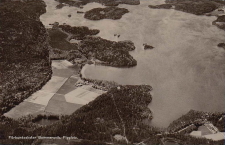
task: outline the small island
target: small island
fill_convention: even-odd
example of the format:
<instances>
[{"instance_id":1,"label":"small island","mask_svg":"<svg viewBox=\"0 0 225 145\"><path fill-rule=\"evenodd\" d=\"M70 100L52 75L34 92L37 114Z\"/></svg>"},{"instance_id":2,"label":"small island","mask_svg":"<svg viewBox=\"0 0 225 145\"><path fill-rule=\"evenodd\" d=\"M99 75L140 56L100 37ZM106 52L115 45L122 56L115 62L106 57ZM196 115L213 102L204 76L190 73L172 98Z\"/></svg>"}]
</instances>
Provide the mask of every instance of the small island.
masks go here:
<instances>
[{"instance_id":1,"label":"small island","mask_svg":"<svg viewBox=\"0 0 225 145\"><path fill-rule=\"evenodd\" d=\"M212 22L212 24L217 26L219 28L225 30L225 15L221 15L223 16L218 16L216 20Z\"/></svg>"},{"instance_id":2,"label":"small island","mask_svg":"<svg viewBox=\"0 0 225 145\"><path fill-rule=\"evenodd\" d=\"M77 11L78 14L83 14L85 12L81 11Z\"/></svg>"},{"instance_id":3,"label":"small island","mask_svg":"<svg viewBox=\"0 0 225 145\"><path fill-rule=\"evenodd\" d=\"M140 0L112 0L114 1L108 0L103 0L105 1L99 0L82 0L78 1L64 0L54 0L59 2L59 4L55 7L58 9L60 9L67 4L67 5L76 7L83 8L83 5L85 5L89 3L96 2L106 6L118 6L120 4L136 5L138 5L140 4Z\"/></svg>"},{"instance_id":4,"label":"small island","mask_svg":"<svg viewBox=\"0 0 225 145\"><path fill-rule=\"evenodd\" d=\"M177 10L193 14L198 15L203 15L211 12L225 5L225 3L224 1L216 0L210 0L212 1L206 0L198 0L200 1L192 0L165 0L166 4L156 5L149 5L149 8L158 9L168 9L175 8L173 9Z\"/></svg>"},{"instance_id":5,"label":"small island","mask_svg":"<svg viewBox=\"0 0 225 145\"><path fill-rule=\"evenodd\" d=\"M151 49L155 48L154 47L145 43L142 45L144 46L144 50Z\"/></svg>"},{"instance_id":6,"label":"small island","mask_svg":"<svg viewBox=\"0 0 225 145\"><path fill-rule=\"evenodd\" d=\"M154 98L152 95L152 87L149 85L122 85L112 82L98 80L94 80L82 77L79 73L83 65L88 63L93 60L101 64L116 67L131 67L137 65L137 61L128 52L135 50L134 42L128 40L116 42L104 39L96 36L100 31L96 29L90 29L84 26L59 25L59 23L54 23L52 28L46 29L40 20L39 16L46 12L46 5L41 1L35 0L33 1L1 1L0 4L0 24L1 31L0 40L0 46L1 50L0 57L1 67L5 68L0 70L1 79L0 104L0 138L1 144L63 144L72 145L81 144L88 145L131 144L201 144L220 145L224 144L225 120L225 115L224 111L214 113L191 110L170 124L168 128L159 128L152 126L149 122L154 117L152 113L150 104ZM70 81L65 81L66 88L72 86L75 88L69 88L69 92L82 86L89 85L88 89L98 91L105 91L96 98L85 104L75 111L68 115L62 114L63 115L47 114L50 112L37 112L37 114L30 114L17 119L10 118L4 115L11 109L18 105L33 94L42 88L54 75L54 68L51 67L54 62L53 59L68 60L73 63L70 69L74 69L75 76L70 76ZM224 24L225 16L218 16L215 25ZM145 49L150 49L155 48L148 44L144 44ZM51 120L50 124L41 124L45 120ZM218 47L225 47L225 43L218 43ZM59 94L56 94L57 99L64 100ZM123 0L118 3L130 2L130 0ZM29 108L37 109L32 103ZM55 103L57 109L61 110L57 103ZM23 111L15 111L15 114L19 114ZM75 66L80 62L81 66ZM63 2L68 0L59 0ZM41 136L44 138L37 138Z\"/></svg>"},{"instance_id":7,"label":"small island","mask_svg":"<svg viewBox=\"0 0 225 145\"><path fill-rule=\"evenodd\" d=\"M223 48L225 51L225 43L220 43L216 46Z\"/></svg>"},{"instance_id":8,"label":"small island","mask_svg":"<svg viewBox=\"0 0 225 145\"><path fill-rule=\"evenodd\" d=\"M147 7L154 9L171 9L173 6L170 4L162 4L160 5L150 5Z\"/></svg>"},{"instance_id":9,"label":"small island","mask_svg":"<svg viewBox=\"0 0 225 145\"><path fill-rule=\"evenodd\" d=\"M129 12L128 10L124 8L112 7L108 7L104 8L95 8L86 12L84 16L86 19L95 20L107 19L111 19L115 20L117 19L121 19L123 15Z\"/></svg>"}]
</instances>

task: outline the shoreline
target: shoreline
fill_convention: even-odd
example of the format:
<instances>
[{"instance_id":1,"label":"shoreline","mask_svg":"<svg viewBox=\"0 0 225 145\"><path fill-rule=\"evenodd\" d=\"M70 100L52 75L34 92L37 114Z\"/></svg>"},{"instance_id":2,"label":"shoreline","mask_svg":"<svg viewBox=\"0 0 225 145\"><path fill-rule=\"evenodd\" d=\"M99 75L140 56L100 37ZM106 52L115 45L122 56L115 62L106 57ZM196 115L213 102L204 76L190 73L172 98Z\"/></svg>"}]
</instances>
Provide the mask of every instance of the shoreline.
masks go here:
<instances>
[{"instance_id":1,"label":"shoreline","mask_svg":"<svg viewBox=\"0 0 225 145\"><path fill-rule=\"evenodd\" d=\"M196 83L196 87L188 87L192 85L189 80L193 79L194 76L190 75L191 73L197 73L195 71L199 71L203 72L203 70L206 70L206 72L204 73L204 77L207 77L207 76L212 77L206 74L208 73L208 70L210 70L210 66L209 66L209 69L206 67L207 66L207 64L204 64L204 59L202 58L207 57L204 55L201 57L200 51L202 54L206 54L210 52L212 52L209 49L202 49L201 50L197 48L204 48L205 46L204 43L209 44L211 41L210 41L210 37L216 35L216 34L213 34L211 35L210 32L217 32L221 30L218 29L211 25L211 20L216 19L216 16L208 17L208 16L196 16L197 15L189 14L181 11L173 11L173 10L170 11L169 9L168 12L170 17L172 14L176 14L176 19L177 21L175 21L176 22L178 21L177 25L171 26L172 24L169 24L166 26L166 23L164 23L166 30L173 29L174 27L183 25L185 27L182 27L181 31L187 32L182 29L186 29L189 30L190 33L187 33L187 36L191 34L193 30L196 30L197 31L198 35L196 35L195 37L185 37L184 35L183 38L188 40L182 40L180 42L173 43L175 41L175 38L178 39L177 37L181 38L182 36L179 35L172 40L168 38L169 36L163 32L164 29L163 29L164 27L162 27L162 31L160 31L160 34L163 34L159 36L168 38L168 40L162 40L162 43L163 43L163 41L171 41L171 45L169 45L167 46L168 48L167 50L162 50L162 48L158 48L162 46L158 44L152 44L152 43L148 42L148 44L151 44L157 48L151 52L152 54L145 52L149 54L149 57L153 57L154 59L146 60L146 61L149 61L149 63L151 63L154 68L154 65L160 65L161 63L159 63L156 61L163 62L164 61L164 64L167 64L167 66L162 64L163 67L168 69L165 70L160 70L164 72L168 71L169 72L171 71L172 74L170 73L167 75L160 76L166 78L164 80L161 79L160 82L164 82L164 83L161 83L163 87L162 88L166 90L168 90L169 93L167 94L166 93L157 93L159 94L158 96L154 96L152 104L156 103L155 107L157 104L161 103L159 101L156 101L154 100L155 98L159 100L158 98L159 95L164 96L162 98L165 97L166 99L160 101L164 102L164 100L167 100L168 101L169 99L166 98L169 98L171 93L174 96L176 94L177 96L176 99L173 100L175 102L177 100L177 102L179 97L180 97L179 101L183 103L182 97L190 96L198 96L198 95L204 96L204 94L200 94L199 91L196 88L201 85L203 87L208 90L206 87L199 83ZM185 65L185 63L189 63L189 62L186 61L180 60L181 58L185 58L186 59L189 56L188 54L193 56L195 55L194 53L195 53L194 49L197 49L197 53L199 57L192 60L190 60L190 63L192 63L195 67L195 64L194 63L198 64L198 66L196 66L196 68L191 68L188 70L182 67L182 70L178 70L178 71L182 71L183 73L178 74L180 76L180 78L187 78L188 82L187 83L189 86L183 88L185 93L180 93L181 91L177 91L175 90L175 87L172 86L175 84L176 82L173 83L172 81L171 87L164 88L166 86L167 82L164 82L165 80L169 80L170 84L172 80L172 78L176 79L176 81L179 81L179 78L175 78L175 76L177 76L177 73L174 73L175 71L177 71L176 69L175 70L171 70L174 65L175 64L167 63L167 61L163 59L155 59L155 56L152 56L156 54L156 56L164 57L164 53L163 56L161 54L159 55L156 54L155 52L158 51L164 52L171 49L171 52L168 51L168 52L165 53L168 56L168 55L173 55L174 54L174 57L179 57L179 59L178 60L171 58L171 60L174 60L174 62L176 61L176 64L178 64L179 65L179 61L183 61L184 62L183 65ZM103 80L113 80L117 82L120 82L120 78L115 76L123 76L126 77L127 79L134 79L132 77L134 77L135 75L129 75L129 71L124 71L123 72L119 70L118 71L116 70L111 73L109 72L108 75L103 75L107 73L107 70L105 69L106 71L102 71L105 68L101 69L102 67L98 68L96 65L96 69L88 69L88 67L86 67L86 77L88 77L88 73L91 73L91 74L95 73L96 75L90 75L92 79L101 79L102 80L103 77ZM205 109L203 107L201 108L200 107L198 108L196 104L200 102L198 98L196 99L197 101L189 101L189 100L195 100L195 97L190 97L190 99L188 99L188 103L184 103L185 104L183 108L181 108L181 110L184 110L180 115L185 114L185 112L188 112L188 109L186 111L184 108L189 105L185 105L189 103L190 104L193 103L192 107L193 107L193 109L200 110L202 111ZM147 73L147 70L146 73L140 71L136 71L139 72L137 73L138 76L138 73L143 75L149 75L152 78L152 81L149 80L149 83L148 84L152 83L152 86L154 82L157 85L159 84L159 82L153 81L159 78L156 78L157 76L155 76L155 78L150 74L151 71L153 75L154 73L159 73L159 75L160 75L160 72L156 72L155 70L159 70L161 67L158 67L149 71L149 73ZM178 44L178 47L180 47L180 49L186 49L188 45L191 48L184 51L179 51L179 50L172 49L175 47L175 44ZM219 50L216 46L217 44L213 44L214 46L212 49L214 49L215 46L215 50L213 52L216 53L216 55L220 55L222 53L218 54L217 51L220 51L220 52L224 50ZM182 16L187 16L190 15L190 19L192 18L197 21L191 21L189 22L186 19L188 19L189 17L186 18L182 18ZM203 25L207 23L207 27L204 30L206 30L206 31L200 31L204 29L201 29L202 26L201 26L203 24ZM137 68L142 68L140 66L142 62L138 58L137 61L138 61L138 65ZM209 84L212 83L213 84L213 78L212 79L207 79L206 81L209 83ZM194 39L199 39L202 43L197 43L194 41ZM202 35L206 37L204 38L206 41L202 41L201 36ZM180 84L178 86L176 86L178 88L184 86L184 84ZM218 110L216 106L212 110L216 112ZM215 69L213 73L218 74L220 76L221 74L218 73ZM177 32L171 33L171 36L176 35ZM206 80L202 80L200 79L198 80L196 79L196 81L202 82ZM185 22L178 23L182 21L180 19L184 19ZM200 23L198 24L199 21L198 20L204 20L202 21L203 23ZM160 90L159 87L158 87L157 91L162 91L163 92L164 90ZM222 108L222 105L219 104L223 104L223 103L218 104L219 107ZM187 57L180 54L184 54L187 53ZM170 22L169 19L167 19L168 17L165 18L166 19L166 21ZM188 77L183 76L183 74L186 74L186 72ZM149 39L156 40L150 36ZM184 42L183 44L185 46L179 45L181 43ZM140 77L137 77L138 79L137 79L138 82L140 80ZM163 117L159 117L160 120L163 120ZM172 90L174 90L174 92L178 92L178 93L172 93ZM207 110L206 111L210 111L211 110L206 107ZM179 117L179 115L173 115L176 116L175 118ZM162 13L167 10L161 10ZM154 109L156 112L159 112L157 109ZM190 44L194 44L195 43L197 44L194 46ZM121 34L121 36L126 35L126 34ZM132 76L129 78L126 75ZM208 57L214 57L212 55L209 56ZM99 69L100 71L95 71L95 70ZM126 79L121 78L122 81ZM214 29L208 29L209 27ZM210 61L208 58L206 61ZM150 60L156 64L150 62ZM102 73L102 76L98 74ZM110 79L107 79L107 77L110 77ZM199 34L200 38L197 37ZM128 82L128 83L132 81L125 81ZM106 36L107 38L110 38L110 37ZM216 39L217 37L213 38L213 39ZM142 55L144 55L144 53L141 53ZM181 105L176 105L179 106L178 109ZM169 109L173 107L168 107ZM193 30L190 27L193 27ZM171 66L171 68L168 67L168 66ZM124 18L129 19L127 17ZM123 19L118 21L122 21ZM217 41L221 39L217 39ZM215 61L213 60L213 64ZM111 75L116 74L114 76ZM184 83L186 83L184 79ZM189 91L185 91L185 90L189 90ZM193 93L198 92L196 94ZM204 104L204 103L200 103L200 104ZM214 97L215 93L213 94ZM216 104L214 103L213 106ZM132 10L131 13L133 13ZM161 18L164 19L164 17ZM179 18L179 21L178 21L178 18ZM196 25L193 24L196 23ZM152 31L152 34L154 31ZM222 31L219 34L221 34ZM135 54L135 56L138 56ZM133 69L130 70L133 71ZM101 76L101 77L98 77L98 76ZM153 86L155 90L155 87ZM166 96L169 96L169 97L166 97ZM202 100L202 102L205 102ZM169 59L168 62L170 61ZM209 34L207 34L209 32ZM201 76L199 78L201 78Z\"/></svg>"},{"instance_id":2,"label":"shoreline","mask_svg":"<svg viewBox=\"0 0 225 145\"><path fill-rule=\"evenodd\" d=\"M15 106L10 110L4 113L3 116L15 119L18 119L22 117L26 117L32 115L35 117L39 115L57 115L59 116L64 115L68 115L65 109L64 110L65 114L58 114L54 111L52 112L51 108L55 106L51 102L58 100L60 94L61 102L58 106L62 103L61 109L63 109L64 104L67 102L70 107L71 102L72 103L81 107L87 104L81 105L83 100L82 99L82 92L88 93L92 96L91 98L100 96L103 93L105 93L105 90L101 90L102 86L96 84L94 79L92 83L92 81L87 81L81 74L79 75L81 68L86 64L82 64L79 68L77 65L64 59L59 60L52 60L51 63L52 73L50 78L44 86L39 90L30 95L24 100L19 104ZM75 112L79 108L67 108L71 114ZM31 106L35 106L35 109L30 108ZM75 65L76 65L76 68L70 68ZM82 102L74 101L77 99ZM18 111L21 111L21 113L17 114ZM65 102L62 98L66 98ZM78 86L77 84L83 84ZM72 113L71 110L75 110Z\"/></svg>"},{"instance_id":3,"label":"shoreline","mask_svg":"<svg viewBox=\"0 0 225 145\"><path fill-rule=\"evenodd\" d=\"M109 143L120 143L126 140L126 143L134 143L142 141L142 143L149 141L150 144L155 141L163 144L168 141L164 138L171 137L171 141L176 138L178 143L188 143L190 144L197 141L201 143L215 143L211 140L192 138L189 133L200 126L208 119L210 123L215 125L218 129L224 129L223 123L224 119L224 113L209 113L198 111L191 111L183 116L173 121L167 129L162 131L153 125L143 125L144 119L152 119L152 115L157 114L156 110L152 111L151 108L152 103L156 97L152 93L152 87L149 85L120 85L114 82L86 78L84 72L87 71L87 67L90 61L95 63L91 65L96 65L95 61L88 59L79 64L72 61L68 61L78 67L67 67L71 69L75 69L69 77L73 79L76 77L74 81L69 81L61 79L61 83L64 84L69 83L61 90L62 95L58 92L61 88L61 87L54 93L60 96L56 96L55 101L60 101L60 104L53 102L56 107L51 110L62 110L61 105L63 101L58 99L63 95L68 96L69 92L74 92L69 96L74 96L74 93L82 99L82 95L86 94L86 99L90 97L94 98L92 93L89 97L84 91L77 95L73 87L69 88L70 84L77 85L75 86L77 90L86 85L91 88L87 88L88 91L93 91L93 89L106 91L99 98L99 95L87 104L74 111L69 115L63 115L59 117L59 122L42 127L39 125L34 125L28 118L32 116L26 116L20 120L12 120L4 116L0 116L1 123L0 124L0 128L6 129L7 137L9 134L15 137L18 130L21 135L28 133L54 136L58 134L75 136L80 139L90 139L94 141L97 140ZM54 75L62 73L64 78L69 71L65 69L64 71L58 72ZM113 140L116 136L120 136L123 140ZM53 87L59 84L57 81L53 81ZM156 101L156 105L160 105L161 102ZM162 101L167 101L165 95ZM58 61L67 61L69 60L61 59ZM57 65L62 68L66 67L62 65ZM52 73L50 78L54 78L53 73ZM170 89L173 91L172 83ZM179 106L174 105L178 110ZM162 117L168 117L166 114ZM66 97L64 101L68 101ZM52 60L49 61L52 65ZM51 89L47 88L48 92ZM72 107L66 104L67 107ZM51 66L51 73L53 71ZM78 82L82 85L79 86ZM35 106L31 106L33 109ZM51 116L51 114L45 114ZM41 142L41 140L35 140ZM105 66L100 64L99 64L101 66Z\"/></svg>"},{"instance_id":4,"label":"shoreline","mask_svg":"<svg viewBox=\"0 0 225 145\"><path fill-rule=\"evenodd\" d=\"M83 79L81 78L86 78L85 74L84 76L84 70L85 72L86 68L83 68L88 64L83 64L85 65L82 65L80 72L80 78Z\"/></svg>"}]
</instances>

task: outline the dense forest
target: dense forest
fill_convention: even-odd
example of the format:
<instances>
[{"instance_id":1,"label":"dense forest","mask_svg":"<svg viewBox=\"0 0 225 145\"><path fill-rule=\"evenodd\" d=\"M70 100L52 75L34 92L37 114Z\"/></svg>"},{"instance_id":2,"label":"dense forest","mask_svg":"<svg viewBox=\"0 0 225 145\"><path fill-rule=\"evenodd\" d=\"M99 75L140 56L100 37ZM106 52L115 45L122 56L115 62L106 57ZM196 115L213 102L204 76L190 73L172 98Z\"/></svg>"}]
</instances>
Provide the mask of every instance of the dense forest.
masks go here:
<instances>
[{"instance_id":1,"label":"dense forest","mask_svg":"<svg viewBox=\"0 0 225 145\"><path fill-rule=\"evenodd\" d=\"M56 22L52 29L48 29L49 37L49 43L51 47L50 50L50 55L51 59L66 59L72 62L79 63L85 63L89 60L95 59L100 60L97 62L103 65L107 65L117 67L131 67L137 65L137 61L128 53L135 49L134 43L128 40L116 42L107 40L100 37L96 37L92 36L99 33L99 30L94 29L90 29L87 27L82 26L78 27L74 26L74 27L64 24L65 25L60 25ZM70 43L69 41L73 39L79 42L76 43Z\"/></svg>"},{"instance_id":2,"label":"dense forest","mask_svg":"<svg viewBox=\"0 0 225 145\"><path fill-rule=\"evenodd\" d=\"M101 80L95 80L87 78L85 78L81 77L83 81L86 81L90 83L88 84L92 84L93 89L94 88L103 90L108 91L113 88L116 87L117 87L120 85L114 82Z\"/></svg>"},{"instance_id":3,"label":"dense forest","mask_svg":"<svg viewBox=\"0 0 225 145\"><path fill-rule=\"evenodd\" d=\"M161 141L166 142L166 143L174 145L174 144L189 145L207 145L205 144L212 145L224 145L224 140L216 141L211 140L204 138L200 138L191 136L186 134L177 133L175 134L162 134L161 139ZM152 142L149 142L152 140L144 142L147 144ZM154 145L153 143L152 145Z\"/></svg>"},{"instance_id":4,"label":"dense forest","mask_svg":"<svg viewBox=\"0 0 225 145\"><path fill-rule=\"evenodd\" d=\"M184 12L191 13L197 15L201 15L212 12L213 11L221 6L225 5L225 1L221 0L165 0L166 4L158 5L154 5L156 6L151 5L148 7L153 8L159 8L169 9L174 7L175 10L183 11Z\"/></svg>"},{"instance_id":5,"label":"dense forest","mask_svg":"<svg viewBox=\"0 0 225 145\"><path fill-rule=\"evenodd\" d=\"M53 25L53 28L47 29L48 30L50 50L50 58L53 60L57 60L66 59L74 63L78 63L79 62L75 60L79 60L81 64L86 62L87 59L85 57L78 49L78 44L76 43L70 43L71 38L72 39L81 40L85 38L85 36L91 35L95 35L99 33L99 30L91 30L87 27L83 26L77 27L72 27L68 25L64 24L65 25L59 25L57 22L51 25Z\"/></svg>"},{"instance_id":6,"label":"dense forest","mask_svg":"<svg viewBox=\"0 0 225 145\"><path fill-rule=\"evenodd\" d=\"M151 86L121 86L112 89L106 93L103 94L93 101L77 110L75 113L70 116L63 116L58 124L53 125L45 131L47 136L50 135L57 136L63 134L69 136L72 134L79 138L83 138L91 140L96 140L108 142L113 142L113 136L117 134L121 135L125 137L130 141L137 141L145 137L137 135L140 133L147 135L154 133L154 128L148 130L149 134L145 133L146 129L139 129L144 126L141 121L151 115L151 111L147 107L151 100L151 94L150 96ZM134 131L133 127L137 127L137 134ZM148 128L146 126L143 128ZM63 130L60 128L64 128Z\"/></svg>"},{"instance_id":7,"label":"dense forest","mask_svg":"<svg viewBox=\"0 0 225 145\"><path fill-rule=\"evenodd\" d=\"M120 42L111 41L104 39L100 37L86 37L85 39L80 42L79 47L80 45L79 50L88 58L89 58L93 57L103 62L102 64L108 65L116 67L131 67L137 65L137 61L129 54L129 50L130 51L135 49L134 43L130 41L118 41Z\"/></svg>"},{"instance_id":8,"label":"dense forest","mask_svg":"<svg viewBox=\"0 0 225 145\"><path fill-rule=\"evenodd\" d=\"M218 16L218 17L215 21L214 20L212 24L217 26L219 28L223 30L225 30L225 15L221 15L223 16Z\"/></svg>"},{"instance_id":9,"label":"dense forest","mask_svg":"<svg viewBox=\"0 0 225 145\"><path fill-rule=\"evenodd\" d=\"M0 67L1 65L0 74L1 83L0 102L0 114L2 114L21 102L28 97L33 93L40 89L51 77L51 63L49 59L48 44L47 38L48 38L45 27L43 25L39 20L40 15L46 12L45 7L47 6L41 1L30 1L25 4L22 2L0 2L0 34Z\"/></svg>"},{"instance_id":10,"label":"dense forest","mask_svg":"<svg viewBox=\"0 0 225 145\"><path fill-rule=\"evenodd\" d=\"M61 8L65 5L63 4L68 4L70 6L78 7L82 8L82 6L92 2L97 2L102 4L106 6L118 6L120 4L138 5L140 4L140 0L82 0L78 1L64 0L54 0L59 2L59 6L58 4L57 8Z\"/></svg>"},{"instance_id":11,"label":"dense forest","mask_svg":"<svg viewBox=\"0 0 225 145\"><path fill-rule=\"evenodd\" d=\"M72 26L68 25L64 24L66 25L59 25L59 29L60 28L64 31L70 34L71 35L73 35L69 38L72 39L81 40L85 38L85 36L89 36L96 35L100 32L100 30L94 29L89 29L88 27L84 26L79 26L75 27L77 26L70 27Z\"/></svg>"},{"instance_id":12,"label":"dense forest","mask_svg":"<svg viewBox=\"0 0 225 145\"><path fill-rule=\"evenodd\" d=\"M135 49L133 42L129 41L123 41L115 42L96 37L89 35L96 35L99 31L90 29L86 27L73 27L66 25L58 25L57 28L46 30L43 25L39 20L39 16L45 12L45 4L39 0L34 0L25 2L10 2L0 1L0 21L5 23L0 23L0 70L1 80L0 109L0 144L39 144L43 143L48 144L68 144L72 145L81 144L131 144L141 142L155 145L162 144L162 141L169 140L183 144L224 144L224 140L216 142L202 138L192 137L186 133L173 133L191 124L201 125L202 121L206 119L215 125L219 130L224 132L225 124L225 120L224 113L209 113L194 111L193 110L172 123L170 125L166 132L162 131L143 122L143 120L150 120L152 117L152 113L148 106L152 100L151 92L153 87L147 85L131 86L123 86L113 83L87 79L83 79L92 83L96 86L104 87L108 92L99 96L99 97L76 111L71 115L60 116L48 115L28 116L15 120L5 117L2 114L21 102L43 86L51 78L51 63L50 58L67 59L71 60L84 57L88 59L93 57L102 61L112 66L120 67L135 66L137 63L128 52ZM48 137L67 136L74 136L80 139L70 141L62 139L58 140L24 139L8 139L8 136L44 136ZM47 119L56 119L57 121L53 124L46 126L34 123L42 118ZM80 39L79 44L70 44L69 37L72 39ZM54 50L57 55L51 54ZM218 22L224 19L218 18ZM127 2L123 0L119 3Z\"/></svg>"},{"instance_id":13,"label":"dense forest","mask_svg":"<svg viewBox=\"0 0 225 145\"><path fill-rule=\"evenodd\" d=\"M170 132L175 132L192 124L196 125L195 126L195 128L192 128L188 133L192 132L191 131L195 130L200 126L204 124L204 120L206 120L210 122L219 129L219 131L223 132L225 128L224 116L225 114L223 113L208 113L199 111L191 110L188 113L182 116L178 119L174 121L169 125L168 130Z\"/></svg>"},{"instance_id":14,"label":"dense forest","mask_svg":"<svg viewBox=\"0 0 225 145\"><path fill-rule=\"evenodd\" d=\"M80 139L84 139L97 141L108 142L115 142L129 143L142 141L144 139L154 135L159 132L156 128L143 124L141 120L151 117L151 112L148 107L148 105L152 99L150 92L153 89L149 86L142 85L140 86L119 86L111 89L106 93L101 95L96 99L88 104L82 107L75 112L69 116L61 116L59 121L51 125L46 127L35 124L33 120L37 120L43 116L38 116L35 118L31 116L29 117L22 118L17 121L3 117L1 117L1 122L0 126L4 131L5 136L17 136L15 135L23 136L27 136L32 133L32 136L39 136L37 135L46 136L75 136ZM120 135L125 139L117 140L113 137L116 135ZM29 143L35 140L22 140L23 143L27 142ZM11 142L11 140L4 140L4 142ZM52 118L53 116L49 116Z\"/></svg>"},{"instance_id":15,"label":"dense forest","mask_svg":"<svg viewBox=\"0 0 225 145\"><path fill-rule=\"evenodd\" d=\"M81 143L83 144L87 143L92 144L106 144L110 143L117 144L131 144L141 142L154 145L159 144L162 142L176 142L182 144L192 144L197 145L202 144L219 145L223 145L224 140L218 141L214 141L203 138L198 138L190 136L183 132L181 133L172 133L175 131L181 126L183 126L183 122L192 123L200 119L206 118L216 126L224 131L224 113L214 113L214 114L195 111L191 111L174 122L169 126L168 130L172 131L171 133L165 132L150 126L143 123L143 119L147 119L152 112L147 108L152 99L150 92L153 89L149 86L144 85L140 86L118 86L110 89L107 93L103 94L88 104L79 109L71 115L69 115L59 117L50 115L51 116L40 115L36 117L31 116L27 116L18 120L13 120L2 116L0 125L1 131L4 131L4 136L31 136L45 136L49 137L66 136L74 136L79 139L70 141L62 139L58 140L43 140L39 139L27 140L14 140L6 139L2 140L2 144L10 143L12 144L17 142L30 144L33 142L36 144L45 143L68 144L77 144ZM56 123L46 126L42 126L33 122L42 118L53 118L59 119ZM116 139L116 136L120 136L120 139Z\"/></svg>"}]
</instances>

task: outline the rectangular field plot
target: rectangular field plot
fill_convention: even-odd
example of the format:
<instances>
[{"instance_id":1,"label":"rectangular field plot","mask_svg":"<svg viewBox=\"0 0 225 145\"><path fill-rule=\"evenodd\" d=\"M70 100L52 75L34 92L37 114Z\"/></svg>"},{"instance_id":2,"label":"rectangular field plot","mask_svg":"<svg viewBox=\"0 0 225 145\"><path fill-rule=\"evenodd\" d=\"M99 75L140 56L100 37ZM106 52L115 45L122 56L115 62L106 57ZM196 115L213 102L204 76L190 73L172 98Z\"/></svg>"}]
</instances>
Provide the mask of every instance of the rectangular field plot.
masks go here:
<instances>
[{"instance_id":1,"label":"rectangular field plot","mask_svg":"<svg viewBox=\"0 0 225 145\"><path fill-rule=\"evenodd\" d=\"M54 94L55 93L47 93L43 91L39 91L35 93L30 97L25 100L25 101L38 104L47 106L48 103L51 98Z\"/></svg>"},{"instance_id":2,"label":"rectangular field plot","mask_svg":"<svg viewBox=\"0 0 225 145\"><path fill-rule=\"evenodd\" d=\"M206 135L204 136L205 138L215 140L213 141L224 140L225 138L225 132L219 132L215 134Z\"/></svg>"},{"instance_id":3,"label":"rectangular field plot","mask_svg":"<svg viewBox=\"0 0 225 145\"><path fill-rule=\"evenodd\" d=\"M98 93L97 93L93 91L90 91L86 89L80 88L78 88L74 90L67 94L65 94L65 97L66 101L72 103L85 105L96 98L98 96L102 94Z\"/></svg>"},{"instance_id":4,"label":"rectangular field plot","mask_svg":"<svg viewBox=\"0 0 225 145\"><path fill-rule=\"evenodd\" d=\"M56 93L62 85L66 82L67 78L55 76L52 76L51 80L40 90L51 93Z\"/></svg>"},{"instance_id":5,"label":"rectangular field plot","mask_svg":"<svg viewBox=\"0 0 225 145\"><path fill-rule=\"evenodd\" d=\"M70 62L66 60L53 60L52 63L52 67L55 69L67 69L73 66L74 65Z\"/></svg>"},{"instance_id":6,"label":"rectangular field plot","mask_svg":"<svg viewBox=\"0 0 225 145\"><path fill-rule=\"evenodd\" d=\"M15 119L17 119L23 116L25 116L31 114L31 115L40 114L44 111L45 107L44 105L37 104L29 102L23 102L21 103L15 107L13 108L8 112L4 114L4 116Z\"/></svg>"},{"instance_id":7,"label":"rectangular field plot","mask_svg":"<svg viewBox=\"0 0 225 145\"><path fill-rule=\"evenodd\" d=\"M69 115L76 111L78 108L82 107L82 105L70 103L64 101L53 99L49 102L49 103L45 110L45 112L46 112L59 115L63 114L64 115Z\"/></svg>"}]
</instances>

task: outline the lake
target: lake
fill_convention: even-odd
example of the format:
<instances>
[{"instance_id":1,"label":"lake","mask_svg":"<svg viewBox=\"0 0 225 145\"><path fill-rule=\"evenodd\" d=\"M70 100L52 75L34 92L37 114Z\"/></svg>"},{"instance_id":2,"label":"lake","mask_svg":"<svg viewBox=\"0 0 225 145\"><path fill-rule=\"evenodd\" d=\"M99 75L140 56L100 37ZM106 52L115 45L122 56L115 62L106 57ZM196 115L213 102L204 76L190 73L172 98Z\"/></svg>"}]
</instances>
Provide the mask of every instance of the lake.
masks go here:
<instances>
[{"instance_id":1,"label":"lake","mask_svg":"<svg viewBox=\"0 0 225 145\"><path fill-rule=\"evenodd\" d=\"M86 11L96 7L105 7L100 4L94 3L88 4L82 9L67 6L61 9L54 9L58 3L52 0L45 0L47 7L47 12L41 16L41 20L46 27L51 23L58 22L61 24L66 23L72 26L88 26L89 28L101 30L98 36L106 39L115 41L130 40L134 42L137 49L129 53L137 60L137 66L132 68L118 68L102 66L89 65L85 65L82 72L85 77L93 79L114 81L124 85L132 85L147 84L153 87L152 95L153 99L149 106L153 113L153 119L149 124L159 127L167 127L171 122L187 112L191 109L210 112L225 111L225 52L222 48L218 48L217 44L225 41L225 32L212 25L212 23L217 17L198 16L174 10L156 9L147 8L149 4L163 4L164 0L141 0L141 5L118 5L122 8L127 8L130 12L126 14L119 20L107 20L93 21L83 18L83 14L76 14L77 10ZM152 50L143 50L143 42L156 47ZM114 37L114 34L120 34L120 37ZM69 14L73 15L69 19Z\"/></svg>"}]
</instances>

